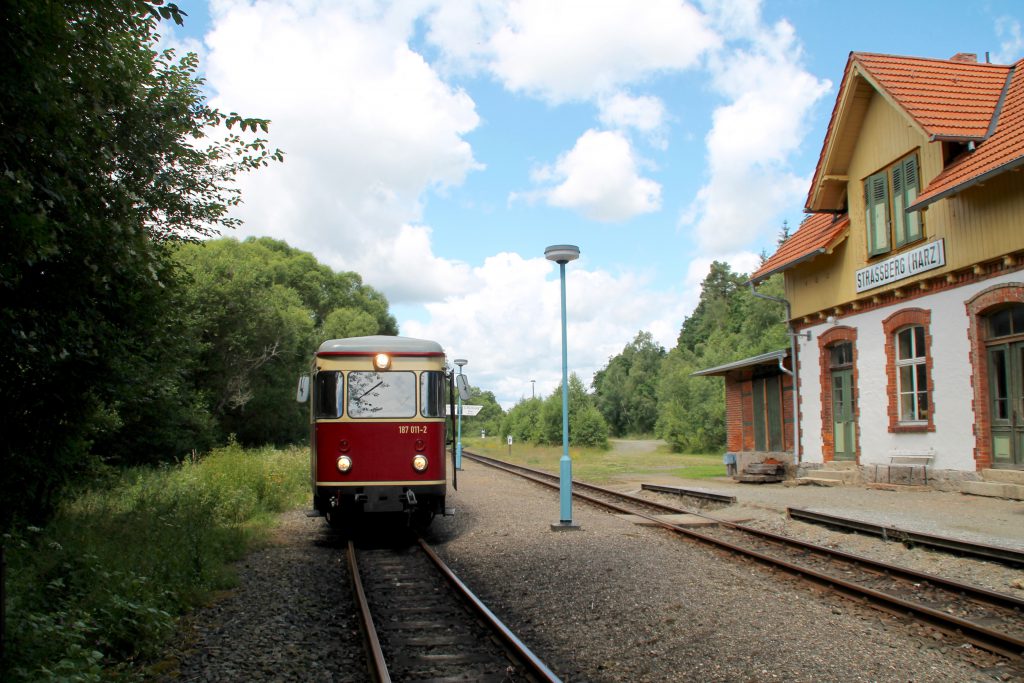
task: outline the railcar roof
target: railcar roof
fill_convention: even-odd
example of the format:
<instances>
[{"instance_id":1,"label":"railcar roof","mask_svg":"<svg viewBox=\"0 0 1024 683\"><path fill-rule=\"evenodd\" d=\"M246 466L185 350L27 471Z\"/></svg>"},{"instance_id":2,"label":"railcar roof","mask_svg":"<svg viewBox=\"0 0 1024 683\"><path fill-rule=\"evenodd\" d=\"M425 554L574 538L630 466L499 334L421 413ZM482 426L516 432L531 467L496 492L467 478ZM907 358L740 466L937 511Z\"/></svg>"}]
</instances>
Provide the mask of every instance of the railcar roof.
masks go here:
<instances>
[{"instance_id":1,"label":"railcar roof","mask_svg":"<svg viewBox=\"0 0 1024 683\"><path fill-rule=\"evenodd\" d=\"M317 354L344 353L378 353L443 354L443 349L440 344L434 341L406 337L383 335L368 336L329 340L322 343L318 349Z\"/></svg>"}]
</instances>

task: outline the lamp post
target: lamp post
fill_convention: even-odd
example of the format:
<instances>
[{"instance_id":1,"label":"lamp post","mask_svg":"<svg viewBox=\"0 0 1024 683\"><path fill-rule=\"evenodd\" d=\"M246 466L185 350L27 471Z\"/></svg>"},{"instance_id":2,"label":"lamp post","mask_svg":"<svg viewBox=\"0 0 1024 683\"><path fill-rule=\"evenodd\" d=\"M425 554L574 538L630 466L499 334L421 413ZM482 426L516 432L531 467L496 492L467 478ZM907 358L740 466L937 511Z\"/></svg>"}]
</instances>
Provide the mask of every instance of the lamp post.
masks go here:
<instances>
[{"instance_id":1,"label":"lamp post","mask_svg":"<svg viewBox=\"0 0 1024 683\"><path fill-rule=\"evenodd\" d=\"M563 452L560 462L560 522L552 525L552 529L574 529L579 527L573 523L572 515L571 470L571 460L569 456L568 397L566 293L565 267L568 262L579 258L579 248L574 245L553 245L545 248L545 258L559 264L561 289L562 374L562 430Z\"/></svg>"},{"instance_id":2,"label":"lamp post","mask_svg":"<svg viewBox=\"0 0 1024 683\"><path fill-rule=\"evenodd\" d=\"M456 459L455 466L457 470L462 470L462 450L461 433L462 411L462 400L461 393L459 391L457 413L457 436ZM463 367L469 362L465 359L455 359L454 362L458 367L460 377L463 373Z\"/></svg>"}]
</instances>

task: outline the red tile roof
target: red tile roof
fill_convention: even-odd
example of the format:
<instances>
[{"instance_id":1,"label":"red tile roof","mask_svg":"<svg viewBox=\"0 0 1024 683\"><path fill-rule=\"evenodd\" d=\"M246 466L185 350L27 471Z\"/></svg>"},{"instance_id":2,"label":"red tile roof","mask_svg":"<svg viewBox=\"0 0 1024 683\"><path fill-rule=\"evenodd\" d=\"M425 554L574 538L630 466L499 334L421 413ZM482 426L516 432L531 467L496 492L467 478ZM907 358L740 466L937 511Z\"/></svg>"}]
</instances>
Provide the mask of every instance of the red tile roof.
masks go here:
<instances>
[{"instance_id":1,"label":"red tile roof","mask_svg":"<svg viewBox=\"0 0 1024 683\"><path fill-rule=\"evenodd\" d=\"M852 52L849 57L805 206L807 211L838 210L845 192L845 171L852 149L850 144L840 144L844 136L856 137L866 111L864 90L875 90L908 116L926 135L935 140L981 141L991 134L997 122L1006 86L1015 67L975 62L972 55L958 55L950 60L943 60Z\"/></svg>"},{"instance_id":2,"label":"red tile roof","mask_svg":"<svg viewBox=\"0 0 1024 683\"><path fill-rule=\"evenodd\" d=\"M1005 97L995 108L993 120L996 125L990 136L976 144L974 151L964 153L932 180L910 208L919 209L995 175L1024 165L1024 58L1015 64L1010 73L1005 90Z\"/></svg>"},{"instance_id":3,"label":"red tile roof","mask_svg":"<svg viewBox=\"0 0 1024 683\"><path fill-rule=\"evenodd\" d=\"M776 273L802 262L810 260L827 251L840 241L850 223L848 215L839 215L827 213L814 213L805 218L795 233L781 245L777 251L756 271L751 276L751 281L757 283Z\"/></svg>"},{"instance_id":4,"label":"red tile roof","mask_svg":"<svg viewBox=\"0 0 1024 683\"><path fill-rule=\"evenodd\" d=\"M985 138L1004 89L1011 66L952 60L942 60L863 53L852 53L851 59L882 93L889 96L899 106L929 135L940 139L951 138L980 140Z\"/></svg>"},{"instance_id":5,"label":"red tile roof","mask_svg":"<svg viewBox=\"0 0 1024 683\"><path fill-rule=\"evenodd\" d=\"M950 61L855 52L850 55L805 206L808 211L829 207L830 199L822 200L827 183L841 182L842 159L838 171L827 170L834 166L829 155L851 153L848 145L839 150L836 136L856 135L865 111L860 89L867 83L908 115L933 140L972 142L975 151L964 153L931 181L909 210L919 209L997 174L1024 166L1024 59L1011 66L977 63L972 55L957 55ZM813 212L796 233L751 276L754 282L813 258L837 243L850 222L848 217L832 223L831 214ZM838 173L834 179L826 173ZM838 196L835 190L828 197Z\"/></svg>"}]
</instances>

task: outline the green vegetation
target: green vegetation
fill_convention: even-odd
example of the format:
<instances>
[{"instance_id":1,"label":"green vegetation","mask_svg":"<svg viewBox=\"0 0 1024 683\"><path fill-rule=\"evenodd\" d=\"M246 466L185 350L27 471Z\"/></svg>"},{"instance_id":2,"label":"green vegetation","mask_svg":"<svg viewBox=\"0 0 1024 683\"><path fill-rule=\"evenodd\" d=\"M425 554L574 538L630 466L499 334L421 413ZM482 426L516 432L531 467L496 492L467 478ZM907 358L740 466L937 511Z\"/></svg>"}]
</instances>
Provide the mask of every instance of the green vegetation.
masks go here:
<instances>
[{"instance_id":1,"label":"green vegetation","mask_svg":"<svg viewBox=\"0 0 1024 683\"><path fill-rule=\"evenodd\" d=\"M675 347L667 353L655 343L650 333L642 332L603 368L596 373L593 382L594 402L615 436L638 436L653 433L679 452L710 453L724 448L726 434L724 384L720 377L692 377L693 372L788 346L782 308L779 303L755 297L746 285L747 276L733 273L726 263L714 262L702 285L701 299L693 314L684 321ZM782 276L775 276L759 286L759 292L777 297L783 296Z\"/></svg>"},{"instance_id":2,"label":"green vegetation","mask_svg":"<svg viewBox=\"0 0 1024 683\"><path fill-rule=\"evenodd\" d=\"M471 417L463 415L462 427L464 435L479 435L482 430L488 435L497 435L501 428L501 424L505 416L505 412L498 403L493 392L470 386L471 398L464 403L472 405L481 405L483 409L476 415Z\"/></svg>"},{"instance_id":3,"label":"green vegetation","mask_svg":"<svg viewBox=\"0 0 1024 683\"><path fill-rule=\"evenodd\" d=\"M263 538L277 513L298 506L308 498L308 453L305 449L244 451L234 443L199 461L188 460L174 467L125 469L62 505L46 528L28 527L25 531L5 536L8 566L8 648L1 679L9 681L99 681L116 677L131 678L132 667L158 656L166 640L174 631L177 616L235 581L230 563Z\"/></svg>"},{"instance_id":4,"label":"green vegetation","mask_svg":"<svg viewBox=\"0 0 1024 683\"><path fill-rule=\"evenodd\" d=\"M570 453L573 463L573 478L592 483L601 484L624 478L637 478L646 475L666 475L686 479L700 479L726 476L725 467L719 455L692 454L683 455L671 452L667 445L662 445L651 451L619 448L613 443L611 449L570 447ZM463 438L464 449L504 460L558 474L562 450L561 446L548 446L514 442L510 453L505 438Z\"/></svg>"},{"instance_id":5,"label":"green vegetation","mask_svg":"<svg viewBox=\"0 0 1024 683\"><path fill-rule=\"evenodd\" d=\"M703 283L700 302L692 315L684 321L676 347L668 354L661 368L658 390L658 417L656 433L678 451L707 452L724 447L726 435L724 381L716 377L692 377L693 372L770 351L788 347L782 307L778 303L754 297L745 283L748 277L731 272L727 264L715 262ZM759 287L759 292L779 297L783 294L781 276L775 276Z\"/></svg>"},{"instance_id":6,"label":"green vegetation","mask_svg":"<svg viewBox=\"0 0 1024 683\"><path fill-rule=\"evenodd\" d=\"M620 354L610 359L606 367L596 372L592 383L596 405L608 423L611 433L615 436L653 434L658 415L657 394L659 375L666 351L657 344L649 332L640 332L632 342L626 345Z\"/></svg>"},{"instance_id":7,"label":"green vegetation","mask_svg":"<svg viewBox=\"0 0 1024 683\"><path fill-rule=\"evenodd\" d=\"M498 434L503 435L511 434L516 440L537 445L562 443L562 388L560 384L546 399L533 398L520 400L504 417L498 424ZM569 437L571 446L607 449L609 430L604 418L594 404L592 396L587 393L584 385L576 374L572 373L569 378L568 393Z\"/></svg>"},{"instance_id":8,"label":"green vegetation","mask_svg":"<svg viewBox=\"0 0 1024 683\"><path fill-rule=\"evenodd\" d=\"M0 441L0 531L47 523L65 494L108 465L129 466L172 462L225 443L232 433L242 445L287 444L306 436L302 409L288 398L319 341L332 336L398 332L385 298L352 273L336 273L307 254L271 239L208 239L238 224L229 211L241 201L235 178L285 158L258 135L268 133L270 121L217 111L206 102L196 56L156 50L160 20L184 21L184 13L164 0L8 0L0 4L0 209L4 219L0 264L0 424L11 426Z\"/></svg>"}]
</instances>

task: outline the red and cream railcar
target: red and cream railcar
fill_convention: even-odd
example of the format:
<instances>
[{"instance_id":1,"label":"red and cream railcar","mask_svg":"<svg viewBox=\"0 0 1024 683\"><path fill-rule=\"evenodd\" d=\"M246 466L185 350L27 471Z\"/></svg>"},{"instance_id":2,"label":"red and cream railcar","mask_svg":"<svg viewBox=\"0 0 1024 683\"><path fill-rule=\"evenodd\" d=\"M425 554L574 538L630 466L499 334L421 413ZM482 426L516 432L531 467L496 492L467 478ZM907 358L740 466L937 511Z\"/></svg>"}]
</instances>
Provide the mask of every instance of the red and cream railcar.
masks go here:
<instances>
[{"instance_id":1,"label":"red and cream railcar","mask_svg":"<svg viewBox=\"0 0 1024 683\"><path fill-rule=\"evenodd\" d=\"M325 341L318 349L311 370L311 473L314 508L333 525L340 525L362 513L405 512L422 525L445 510L447 468L445 456L447 433L445 400L453 395L442 346L432 341L392 336L366 336ZM300 400L305 397L300 383Z\"/></svg>"}]
</instances>

